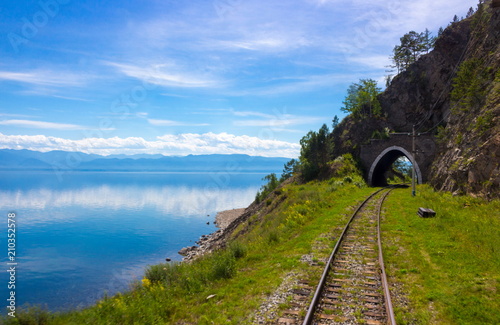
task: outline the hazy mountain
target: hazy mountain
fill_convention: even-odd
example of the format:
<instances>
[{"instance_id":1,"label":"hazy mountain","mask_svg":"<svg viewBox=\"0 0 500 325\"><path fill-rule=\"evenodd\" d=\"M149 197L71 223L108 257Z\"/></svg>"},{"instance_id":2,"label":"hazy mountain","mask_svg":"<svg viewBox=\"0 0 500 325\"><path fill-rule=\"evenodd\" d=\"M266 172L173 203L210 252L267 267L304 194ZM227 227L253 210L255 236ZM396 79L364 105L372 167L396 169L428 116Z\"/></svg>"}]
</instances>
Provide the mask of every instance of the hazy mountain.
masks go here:
<instances>
[{"instance_id":1,"label":"hazy mountain","mask_svg":"<svg viewBox=\"0 0 500 325\"><path fill-rule=\"evenodd\" d=\"M243 155L191 155L179 157L175 156L151 155L135 155L129 156L125 155L103 156L76 152L52 151L43 153L35 151L23 150L1 149L0 154L0 170L63 170L86 171L224 171L228 172L249 171L261 172L280 171L289 158L272 158Z\"/></svg>"}]
</instances>

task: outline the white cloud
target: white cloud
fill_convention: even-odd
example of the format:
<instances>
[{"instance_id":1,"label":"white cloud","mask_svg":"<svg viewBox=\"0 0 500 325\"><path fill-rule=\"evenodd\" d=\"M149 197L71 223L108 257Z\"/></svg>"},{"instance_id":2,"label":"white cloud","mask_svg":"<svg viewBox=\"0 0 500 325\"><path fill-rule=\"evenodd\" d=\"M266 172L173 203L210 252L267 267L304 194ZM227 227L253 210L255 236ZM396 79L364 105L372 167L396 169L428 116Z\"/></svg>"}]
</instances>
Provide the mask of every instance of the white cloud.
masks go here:
<instances>
[{"instance_id":1,"label":"white cloud","mask_svg":"<svg viewBox=\"0 0 500 325\"><path fill-rule=\"evenodd\" d=\"M48 207L63 208L71 207L94 208L101 208L111 210L117 210L125 208L136 210L150 208L166 214L204 216L203 212L210 211L220 211L248 206L254 198L258 187L240 188L227 189L216 185L217 179L213 178L198 187L174 186L165 185L156 187L149 187L129 185L114 186L109 184L98 186L61 190L47 188L26 190L20 195L19 191L0 191L0 208L7 209L14 206L18 209L33 209L42 210ZM34 213L25 216L24 222L28 222L28 217L30 225L41 222L46 223L59 221L63 219L67 221L69 216L65 214L50 215L50 220L43 214Z\"/></svg>"},{"instance_id":2,"label":"white cloud","mask_svg":"<svg viewBox=\"0 0 500 325\"><path fill-rule=\"evenodd\" d=\"M151 125L158 126L206 126L210 125L206 123L197 123L199 124L193 123L188 123L170 120L152 119L147 119L147 120Z\"/></svg>"},{"instance_id":3,"label":"white cloud","mask_svg":"<svg viewBox=\"0 0 500 325\"><path fill-rule=\"evenodd\" d=\"M376 69L377 69L381 67L386 67L390 64L391 64L390 56L388 55L379 55L375 54L370 56L369 53L368 55L358 56L353 56L348 59L348 60L357 64L359 64L369 68Z\"/></svg>"},{"instance_id":4,"label":"white cloud","mask_svg":"<svg viewBox=\"0 0 500 325\"><path fill-rule=\"evenodd\" d=\"M252 116L256 116L271 119L275 117L274 115L255 111L233 111L233 114L236 116L243 117Z\"/></svg>"},{"instance_id":5,"label":"white cloud","mask_svg":"<svg viewBox=\"0 0 500 325\"><path fill-rule=\"evenodd\" d=\"M6 149L25 149L45 152L54 150L75 151L104 155L115 154L137 154L141 153L171 155L206 154L244 154L269 157L285 157L294 158L298 156L300 149L299 144L271 139L264 139L244 135L238 136L226 133L210 133L198 134L189 133L174 135L166 135L158 137L154 140L146 140L140 137L121 138L117 137L107 138L88 138L77 140L66 139L41 135L5 135L0 133L0 148Z\"/></svg>"},{"instance_id":6,"label":"white cloud","mask_svg":"<svg viewBox=\"0 0 500 325\"><path fill-rule=\"evenodd\" d=\"M26 72L0 71L0 80L14 81L16 82L25 83L42 86L56 86L60 87L75 86L80 86L85 84L88 79L86 76L79 73L70 73L62 71L40 70L35 70Z\"/></svg>"},{"instance_id":7,"label":"white cloud","mask_svg":"<svg viewBox=\"0 0 500 325\"><path fill-rule=\"evenodd\" d=\"M283 141L246 136L238 136L226 133L221 133L217 134L211 132L203 134L192 134L168 135L157 138L170 146L185 150L201 153L215 153L238 154L243 154L280 157L297 157L300 149L300 145Z\"/></svg>"},{"instance_id":8,"label":"white cloud","mask_svg":"<svg viewBox=\"0 0 500 325\"><path fill-rule=\"evenodd\" d=\"M42 121L22 120L3 120L5 121L0 121L0 125L6 125L22 127L29 128L46 129L67 130L82 130L87 128L85 127L73 124L67 124L47 122Z\"/></svg>"},{"instance_id":9,"label":"white cloud","mask_svg":"<svg viewBox=\"0 0 500 325\"><path fill-rule=\"evenodd\" d=\"M306 93L312 91L317 91L321 89L329 88L333 89L340 84L344 84L348 80L355 80L354 74L323 74L321 75L304 75L296 77L282 78L273 81L273 84L250 88L244 90L228 91L227 94L231 96L274 96L286 94L297 94Z\"/></svg>"},{"instance_id":10,"label":"white cloud","mask_svg":"<svg viewBox=\"0 0 500 325\"><path fill-rule=\"evenodd\" d=\"M230 51L239 50L243 50L261 52L281 52L293 50L295 49L312 45L312 42L305 37L300 35L290 35L290 31L279 33L275 31L263 31L261 35L256 37L255 32L248 35L240 35L228 40L213 40L204 45L207 49L216 50L226 50Z\"/></svg>"},{"instance_id":11,"label":"white cloud","mask_svg":"<svg viewBox=\"0 0 500 325\"><path fill-rule=\"evenodd\" d=\"M29 115L21 114L16 114L4 113L0 113L0 118L1 116L10 117L15 117L20 118L18 117L27 118L38 118L38 116Z\"/></svg>"},{"instance_id":12,"label":"white cloud","mask_svg":"<svg viewBox=\"0 0 500 325\"><path fill-rule=\"evenodd\" d=\"M57 95L56 96L55 94L51 96L54 97L69 100L75 101L88 102L93 102L94 100L83 98L73 97Z\"/></svg>"},{"instance_id":13,"label":"white cloud","mask_svg":"<svg viewBox=\"0 0 500 325\"><path fill-rule=\"evenodd\" d=\"M150 84L166 87L193 88L216 88L221 86L225 83L221 80L212 76L208 73L201 73L184 68L176 64L172 63L165 64L165 63L146 64L139 66L128 64L109 62L105 62L105 64L114 67L123 74L143 81Z\"/></svg>"},{"instance_id":14,"label":"white cloud","mask_svg":"<svg viewBox=\"0 0 500 325\"><path fill-rule=\"evenodd\" d=\"M270 116L270 118L257 120L256 119L250 120L239 120L234 122L234 126L241 126L264 127L269 127L270 129L281 128L287 126L308 124L313 123L317 123L325 120L325 118L319 117L296 116L287 114L277 117Z\"/></svg>"}]
</instances>

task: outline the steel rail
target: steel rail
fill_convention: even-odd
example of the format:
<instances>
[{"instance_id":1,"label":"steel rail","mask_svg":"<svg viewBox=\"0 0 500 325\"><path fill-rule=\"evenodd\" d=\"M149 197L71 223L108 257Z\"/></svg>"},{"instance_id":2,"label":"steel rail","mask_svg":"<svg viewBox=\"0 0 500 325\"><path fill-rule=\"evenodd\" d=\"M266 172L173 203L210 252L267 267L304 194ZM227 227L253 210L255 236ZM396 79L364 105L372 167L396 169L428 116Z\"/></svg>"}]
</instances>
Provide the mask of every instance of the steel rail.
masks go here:
<instances>
[{"instance_id":1,"label":"steel rail","mask_svg":"<svg viewBox=\"0 0 500 325\"><path fill-rule=\"evenodd\" d=\"M380 192L386 189L385 187L374 192L361 203L354 212L344 228L330 256L314 295L302 325L310 325L313 319L317 304L320 299L325 283L333 261L336 254L340 246L351 223L355 217L364 205L374 196Z\"/></svg>"},{"instance_id":2,"label":"steel rail","mask_svg":"<svg viewBox=\"0 0 500 325\"><path fill-rule=\"evenodd\" d=\"M382 285L384 293L384 297L386 309L387 319L387 324L396 325L396 322L393 308L387 279L385 269L382 250L380 225L381 223L381 212L383 203L388 195L392 189L385 193L378 208L377 229L379 260L379 264L381 271L381 275Z\"/></svg>"}]
</instances>

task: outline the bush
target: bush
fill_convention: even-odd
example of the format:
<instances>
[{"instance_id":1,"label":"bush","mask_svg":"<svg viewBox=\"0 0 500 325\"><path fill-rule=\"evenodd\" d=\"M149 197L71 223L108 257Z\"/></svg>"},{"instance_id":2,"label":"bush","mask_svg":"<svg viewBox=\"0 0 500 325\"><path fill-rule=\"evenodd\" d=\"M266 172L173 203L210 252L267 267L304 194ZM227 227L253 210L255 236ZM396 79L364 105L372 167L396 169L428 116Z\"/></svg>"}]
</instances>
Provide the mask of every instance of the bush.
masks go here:
<instances>
[{"instance_id":1,"label":"bush","mask_svg":"<svg viewBox=\"0 0 500 325\"><path fill-rule=\"evenodd\" d=\"M145 272L145 278L150 280L149 281L152 283L158 283L166 281L168 277L168 273L166 270L167 268L171 269L173 265L172 266L168 264L159 264L157 265L148 266Z\"/></svg>"},{"instance_id":2,"label":"bush","mask_svg":"<svg viewBox=\"0 0 500 325\"><path fill-rule=\"evenodd\" d=\"M279 242L279 235L277 231L275 230L273 230L269 232L267 238L267 242L270 244L274 244Z\"/></svg>"},{"instance_id":3,"label":"bush","mask_svg":"<svg viewBox=\"0 0 500 325\"><path fill-rule=\"evenodd\" d=\"M216 280L224 279L228 279L234 276L236 272L236 261L235 257L232 252L228 251L223 253L217 254L211 259L211 279Z\"/></svg>"},{"instance_id":4,"label":"bush","mask_svg":"<svg viewBox=\"0 0 500 325\"><path fill-rule=\"evenodd\" d=\"M237 259L245 257L247 253L247 248L242 244L238 242L233 242L229 247L229 249L234 257L235 258Z\"/></svg>"}]
</instances>

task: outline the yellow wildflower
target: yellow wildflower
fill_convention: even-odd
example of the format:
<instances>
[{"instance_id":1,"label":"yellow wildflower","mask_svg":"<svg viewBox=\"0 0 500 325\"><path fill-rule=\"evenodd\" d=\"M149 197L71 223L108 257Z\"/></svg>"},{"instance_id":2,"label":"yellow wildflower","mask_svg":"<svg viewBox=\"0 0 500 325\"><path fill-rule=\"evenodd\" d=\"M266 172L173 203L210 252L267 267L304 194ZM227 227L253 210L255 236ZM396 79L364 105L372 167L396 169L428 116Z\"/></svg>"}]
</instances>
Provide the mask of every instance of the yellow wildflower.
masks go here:
<instances>
[{"instance_id":1,"label":"yellow wildflower","mask_svg":"<svg viewBox=\"0 0 500 325\"><path fill-rule=\"evenodd\" d=\"M149 287L151 285L151 281L147 278L143 278L141 281L143 286L145 287Z\"/></svg>"}]
</instances>

